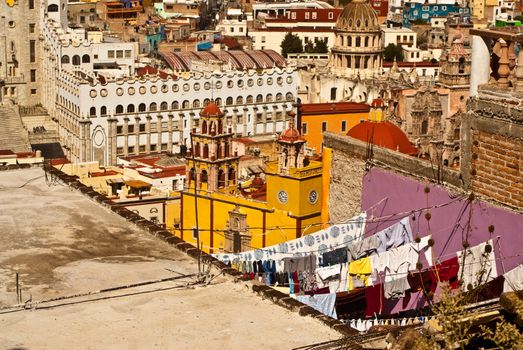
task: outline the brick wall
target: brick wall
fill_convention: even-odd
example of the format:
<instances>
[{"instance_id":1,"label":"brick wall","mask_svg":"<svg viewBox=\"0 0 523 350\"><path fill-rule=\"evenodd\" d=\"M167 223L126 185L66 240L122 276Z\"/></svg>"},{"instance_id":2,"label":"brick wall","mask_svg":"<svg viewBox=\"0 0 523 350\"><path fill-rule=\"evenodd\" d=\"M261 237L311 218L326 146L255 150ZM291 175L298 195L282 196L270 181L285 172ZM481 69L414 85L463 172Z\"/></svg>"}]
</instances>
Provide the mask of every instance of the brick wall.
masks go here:
<instances>
[{"instance_id":1,"label":"brick wall","mask_svg":"<svg viewBox=\"0 0 523 350\"><path fill-rule=\"evenodd\" d=\"M472 158L471 189L478 194L490 197L499 202L520 208L523 207L523 142L521 139L511 138L504 136L477 130L472 130L471 134L472 138Z\"/></svg>"}]
</instances>

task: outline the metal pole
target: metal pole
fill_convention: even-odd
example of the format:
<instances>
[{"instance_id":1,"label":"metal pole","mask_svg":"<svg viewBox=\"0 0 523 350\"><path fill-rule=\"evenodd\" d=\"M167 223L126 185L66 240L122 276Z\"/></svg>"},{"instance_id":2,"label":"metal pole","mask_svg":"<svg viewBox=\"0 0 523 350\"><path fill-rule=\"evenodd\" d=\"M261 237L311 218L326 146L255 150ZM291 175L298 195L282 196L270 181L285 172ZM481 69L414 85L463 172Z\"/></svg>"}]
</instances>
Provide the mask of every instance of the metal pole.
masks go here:
<instances>
[{"instance_id":1,"label":"metal pole","mask_svg":"<svg viewBox=\"0 0 523 350\"><path fill-rule=\"evenodd\" d=\"M194 190L195 212L195 220L196 226L193 230L193 235L196 234L197 241L198 255L198 273L201 274L201 254L200 243L199 224L198 209L197 186L197 177L196 170L194 162L194 151L193 138L193 134L191 131L190 136L191 150L192 164L195 170L194 173ZM192 125L189 126L192 127Z\"/></svg>"},{"instance_id":2,"label":"metal pole","mask_svg":"<svg viewBox=\"0 0 523 350\"><path fill-rule=\"evenodd\" d=\"M16 289L17 299L17 303L20 303L20 297L19 280L19 275L20 274L16 273Z\"/></svg>"}]
</instances>

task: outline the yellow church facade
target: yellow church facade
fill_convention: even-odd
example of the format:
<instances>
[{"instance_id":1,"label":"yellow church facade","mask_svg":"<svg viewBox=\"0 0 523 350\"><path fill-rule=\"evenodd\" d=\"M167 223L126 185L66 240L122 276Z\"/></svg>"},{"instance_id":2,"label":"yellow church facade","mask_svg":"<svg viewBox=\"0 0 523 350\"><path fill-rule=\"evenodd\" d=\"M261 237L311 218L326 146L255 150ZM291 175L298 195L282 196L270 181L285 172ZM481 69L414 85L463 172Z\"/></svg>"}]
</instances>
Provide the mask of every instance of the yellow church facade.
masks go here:
<instances>
[{"instance_id":1,"label":"yellow church facade","mask_svg":"<svg viewBox=\"0 0 523 350\"><path fill-rule=\"evenodd\" d=\"M238 183L238 167L239 159L232 151L232 142L233 134L223 126L223 114L212 101L201 113L199 132L193 129L191 154L187 156L187 185L185 190L181 192L179 202L167 203L167 216L174 216L179 209L179 225L171 231L179 237L196 246L199 233L200 246L205 251L211 253L244 251L273 245L309 234L321 229L323 195L322 186L323 167L321 162L309 160L304 156L305 142L292 122L288 129L284 131L276 141L278 160L266 164L265 181L258 177L253 180L249 188L243 188ZM292 111L289 116L294 119Z\"/></svg>"}]
</instances>

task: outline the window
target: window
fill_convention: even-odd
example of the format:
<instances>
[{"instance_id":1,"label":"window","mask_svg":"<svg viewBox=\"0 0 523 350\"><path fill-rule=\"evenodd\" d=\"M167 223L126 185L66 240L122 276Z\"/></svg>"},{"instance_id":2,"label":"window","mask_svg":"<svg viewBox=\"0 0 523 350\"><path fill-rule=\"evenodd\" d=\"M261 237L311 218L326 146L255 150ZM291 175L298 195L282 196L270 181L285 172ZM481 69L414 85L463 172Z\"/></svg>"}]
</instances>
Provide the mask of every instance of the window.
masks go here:
<instances>
[{"instance_id":1,"label":"window","mask_svg":"<svg viewBox=\"0 0 523 350\"><path fill-rule=\"evenodd\" d=\"M346 131L346 121L342 121L341 124L341 131L344 132Z\"/></svg>"},{"instance_id":2,"label":"window","mask_svg":"<svg viewBox=\"0 0 523 350\"><path fill-rule=\"evenodd\" d=\"M145 152L145 145L140 145L139 148L139 152Z\"/></svg>"},{"instance_id":3,"label":"window","mask_svg":"<svg viewBox=\"0 0 523 350\"><path fill-rule=\"evenodd\" d=\"M96 116L96 107L91 107L90 109L90 113L89 113L91 117L92 117Z\"/></svg>"},{"instance_id":4,"label":"window","mask_svg":"<svg viewBox=\"0 0 523 350\"><path fill-rule=\"evenodd\" d=\"M116 133L117 131L117 135L121 135L123 132L123 127L122 125L118 125L117 128Z\"/></svg>"},{"instance_id":5,"label":"window","mask_svg":"<svg viewBox=\"0 0 523 350\"><path fill-rule=\"evenodd\" d=\"M426 135L428 132L428 121L426 120L424 120L421 125L421 135Z\"/></svg>"},{"instance_id":6,"label":"window","mask_svg":"<svg viewBox=\"0 0 523 350\"><path fill-rule=\"evenodd\" d=\"M317 12L312 12L312 19L317 19Z\"/></svg>"},{"instance_id":7,"label":"window","mask_svg":"<svg viewBox=\"0 0 523 350\"><path fill-rule=\"evenodd\" d=\"M108 53L108 58L115 58L115 54L114 50L109 50Z\"/></svg>"},{"instance_id":8,"label":"window","mask_svg":"<svg viewBox=\"0 0 523 350\"><path fill-rule=\"evenodd\" d=\"M142 104L139 104L138 109L139 112L145 112L146 110L146 105L144 103L140 103Z\"/></svg>"},{"instance_id":9,"label":"window","mask_svg":"<svg viewBox=\"0 0 523 350\"><path fill-rule=\"evenodd\" d=\"M100 110L100 114L103 116L107 115L107 108L106 106L102 106Z\"/></svg>"},{"instance_id":10,"label":"window","mask_svg":"<svg viewBox=\"0 0 523 350\"><path fill-rule=\"evenodd\" d=\"M90 63L90 56L86 54L82 56L82 63Z\"/></svg>"},{"instance_id":11,"label":"window","mask_svg":"<svg viewBox=\"0 0 523 350\"><path fill-rule=\"evenodd\" d=\"M30 23L29 26L29 32L31 33L35 33L35 23Z\"/></svg>"},{"instance_id":12,"label":"window","mask_svg":"<svg viewBox=\"0 0 523 350\"><path fill-rule=\"evenodd\" d=\"M34 0L29 0L28 3L29 9L34 9Z\"/></svg>"},{"instance_id":13,"label":"window","mask_svg":"<svg viewBox=\"0 0 523 350\"><path fill-rule=\"evenodd\" d=\"M266 37L264 36L261 37L261 42L264 43L266 42Z\"/></svg>"},{"instance_id":14,"label":"window","mask_svg":"<svg viewBox=\"0 0 523 350\"><path fill-rule=\"evenodd\" d=\"M37 93L37 89L31 89L31 93L32 95L36 95Z\"/></svg>"},{"instance_id":15,"label":"window","mask_svg":"<svg viewBox=\"0 0 523 350\"><path fill-rule=\"evenodd\" d=\"M234 27L230 27L230 32L233 33L234 33Z\"/></svg>"},{"instance_id":16,"label":"window","mask_svg":"<svg viewBox=\"0 0 523 350\"><path fill-rule=\"evenodd\" d=\"M31 69L30 72L30 81L32 82L36 82L36 71L35 69Z\"/></svg>"},{"instance_id":17,"label":"window","mask_svg":"<svg viewBox=\"0 0 523 350\"><path fill-rule=\"evenodd\" d=\"M127 107L127 113L134 113L135 111L135 106L133 104L129 104Z\"/></svg>"},{"instance_id":18,"label":"window","mask_svg":"<svg viewBox=\"0 0 523 350\"><path fill-rule=\"evenodd\" d=\"M134 153L134 146L129 146L128 149L128 153Z\"/></svg>"},{"instance_id":19,"label":"window","mask_svg":"<svg viewBox=\"0 0 523 350\"><path fill-rule=\"evenodd\" d=\"M128 133L134 133L134 125L128 125ZM132 152L131 150L130 152Z\"/></svg>"},{"instance_id":20,"label":"window","mask_svg":"<svg viewBox=\"0 0 523 350\"><path fill-rule=\"evenodd\" d=\"M131 50L125 50L125 58L131 58L132 52Z\"/></svg>"},{"instance_id":21,"label":"window","mask_svg":"<svg viewBox=\"0 0 523 350\"><path fill-rule=\"evenodd\" d=\"M123 50L117 50L116 53L116 58L123 58Z\"/></svg>"},{"instance_id":22,"label":"window","mask_svg":"<svg viewBox=\"0 0 523 350\"><path fill-rule=\"evenodd\" d=\"M307 130L308 132L307 127L307 123L302 123L302 133L303 135L307 135Z\"/></svg>"},{"instance_id":23,"label":"window","mask_svg":"<svg viewBox=\"0 0 523 350\"><path fill-rule=\"evenodd\" d=\"M331 88L330 97L331 100L336 100L337 94L337 89L338 88L335 87Z\"/></svg>"},{"instance_id":24,"label":"window","mask_svg":"<svg viewBox=\"0 0 523 350\"><path fill-rule=\"evenodd\" d=\"M122 114L124 111L124 109L122 105L118 105L117 107L116 105L116 111L115 109L116 114Z\"/></svg>"},{"instance_id":25,"label":"window","mask_svg":"<svg viewBox=\"0 0 523 350\"><path fill-rule=\"evenodd\" d=\"M78 66L80 65L80 62L81 60L79 55L74 55L76 56L73 56L72 60L72 64Z\"/></svg>"},{"instance_id":26,"label":"window","mask_svg":"<svg viewBox=\"0 0 523 350\"><path fill-rule=\"evenodd\" d=\"M36 53L35 49L36 41L34 40L30 40L29 43L29 48L30 54L29 52L30 58L30 62L32 63L36 62Z\"/></svg>"},{"instance_id":27,"label":"window","mask_svg":"<svg viewBox=\"0 0 523 350\"><path fill-rule=\"evenodd\" d=\"M328 19L333 19L334 15L333 16L333 12L329 12L328 15Z\"/></svg>"},{"instance_id":28,"label":"window","mask_svg":"<svg viewBox=\"0 0 523 350\"><path fill-rule=\"evenodd\" d=\"M141 132L145 132L146 130L146 125L144 124L139 124L139 131Z\"/></svg>"},{"instance_id":29,"label":"window","mask_svg":"<svg viewBox=\"0 0 523 350\"><path fill-rule=\"evenodd\" d=\"M291 19L296 19L296 12L292 12L291 15Z\"/></svg>"},{"instance_id":30,"label":"window","mask_svg":"<svg viewBox=\"0 0 523 350\"><path fill-rule=\"evenodd\" d=\"M310 14L311 13L307 12L305 14L305 18L307 21L310 17Z\"/></svg>"},{"instance_id":31,"label":"window","mask_svg":"<svg viewBox=\"0 0 523 350\"><path fill-rule=\"evenodd\" d=\"M151 103L149 107L149 111L157 111L157 105L154 101L153 103Z\"/></svg>"},{"instance_id":32,"label":"window","mask_svg":"<svg viewBox=\"0 0 523 350\"><path fill-rule=\"evenodd\" d=\"M245 28L241 27L239 28L239 32L243 33L243 29Z\"/></svg>"},{"instance_id":33,"label":"window","mask_svg":"<svg viewBox=\"0 0 523 350\"><path fill-rule=\"evenodd\" d=\"M198 232L196 228L193 228L192 232L192 236L193 240L197 240L198 238Z\"/></svg>"}]
</instances>

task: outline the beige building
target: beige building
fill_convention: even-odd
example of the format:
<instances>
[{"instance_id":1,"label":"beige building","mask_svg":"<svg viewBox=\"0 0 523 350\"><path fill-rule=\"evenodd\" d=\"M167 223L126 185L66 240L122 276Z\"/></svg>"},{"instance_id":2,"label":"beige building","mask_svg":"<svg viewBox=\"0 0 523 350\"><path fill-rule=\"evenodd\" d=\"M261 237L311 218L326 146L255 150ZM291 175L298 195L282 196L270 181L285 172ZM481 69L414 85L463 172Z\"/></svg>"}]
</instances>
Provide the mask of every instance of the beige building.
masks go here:
<instances>
[{"instance_id":1,"label":"beige building","mask_svg":"<svg viewBox=\"0 0 523 350\"><path fill-rule=\"evenodd\" d=\"M38 73L40 59L39 48L42 43L39 39L40 27L39 19L41 10L41 0L34 0L20 1L9 0L0 2L0 103L9 100L25 105L31 105L40 100L40 77Z\"/></svg>"}]
</instances>

